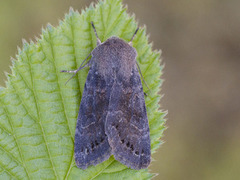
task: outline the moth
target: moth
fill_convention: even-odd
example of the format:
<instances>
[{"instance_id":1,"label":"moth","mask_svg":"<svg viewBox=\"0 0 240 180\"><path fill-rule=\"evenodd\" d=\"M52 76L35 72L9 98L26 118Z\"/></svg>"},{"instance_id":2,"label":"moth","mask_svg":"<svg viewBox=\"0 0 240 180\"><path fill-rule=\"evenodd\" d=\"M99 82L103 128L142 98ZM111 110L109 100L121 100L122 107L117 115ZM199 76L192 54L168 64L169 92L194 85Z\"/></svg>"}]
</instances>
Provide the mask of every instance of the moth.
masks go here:
<instances>
[{"instance_id":1,"label":"moth","mask_svg":"<svg viewBox=\"0 0 240 180\"><path fill-rule=\"evenodd\" d=\"M136 30L129 43L125 42L124 40L114 36L102 43L99 38L93 23L91 22L95 34L97 39L97 46L88 56L77 70L73 71L64 70L60 72L75 73L72 77L80 70L87 66L90 66L81 101L76 127L74 147L75 162L78 167L84 169L91 165L96 165L106 160L112 155L123 164L133 169L137 170L147 168L151 160L151 153L149 127L144 97L143 89L139 72L140 70L136 60L137 53L134 47L132 47L132 42L138 30ZM84 63L91 55L91 59L84 65Z\"/></svg>"}]
</instances>

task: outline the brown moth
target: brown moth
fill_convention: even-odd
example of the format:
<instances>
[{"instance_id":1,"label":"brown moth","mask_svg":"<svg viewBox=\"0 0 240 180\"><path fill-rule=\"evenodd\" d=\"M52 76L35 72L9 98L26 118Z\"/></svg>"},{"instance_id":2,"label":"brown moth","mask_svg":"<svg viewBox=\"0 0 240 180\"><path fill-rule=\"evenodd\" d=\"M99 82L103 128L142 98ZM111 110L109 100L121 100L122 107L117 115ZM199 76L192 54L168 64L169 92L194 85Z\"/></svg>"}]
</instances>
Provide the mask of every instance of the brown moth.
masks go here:
<instances>
[{"instance_id":1,"label":"brown moth","mask_svg":"<svg viewBox=\"0 0 240 180\"><path fill-rule=\"evenodd\" d=\"M73 77L78 71L87 66L90 66L90 68L85 85L78 116L75 135L74 150L76 165L80 168L85 169L91 165L96 165L106 160L112 155L119 161L130 168L139 170L149 166L151 159L151 154L149 128L143 89L136 59L137 53L135 49L131 45L134 38L138 30L137 28L129 44L122 39L113 36L102 43L98 37L95 27L92 22L93 28L97 38L97 46L85 60L91 56L91 60L85 65L81 65L76 71L69 71L63 70L62 72L74 73Z\"/></svg>"}]
</instances>

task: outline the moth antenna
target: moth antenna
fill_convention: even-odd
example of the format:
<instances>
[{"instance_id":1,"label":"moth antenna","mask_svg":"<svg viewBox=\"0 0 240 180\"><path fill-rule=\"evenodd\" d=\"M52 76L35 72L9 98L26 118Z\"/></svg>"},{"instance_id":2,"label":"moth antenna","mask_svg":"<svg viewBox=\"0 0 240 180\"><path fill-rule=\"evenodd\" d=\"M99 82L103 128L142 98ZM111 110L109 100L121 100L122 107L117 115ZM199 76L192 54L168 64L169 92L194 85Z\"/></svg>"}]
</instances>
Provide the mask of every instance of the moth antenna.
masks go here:
<instances>
[{"instance_id":1,"label":"moth antenna","mask_svg":"<svg viewBox=\"0 0 240 180\"><path fill-rule=\"evenodd\" d=\"M140 74L142 78L144 83L148 89L150 91L151 91L144 78L141 71L139 64L137 62L137 66ZM147 95L147 94L146 93L146 95Z\"/></svg>"},{"instance_id":2,"label":"moth antenna","mask_svg":"<svg viewBox=\"0 0 240 180\"><path fill-rule=\"evenodd\" d=\"M91 24L93 28L95 34L97 38L97 45L101 44L101 40L99 38L95 27L93 21L91 21Z\"/></svg>"},{"instance_id":3,"label":"moth antenna","mask_svg":"<svg viewBox=\"0 0 240 180\"><path fill-rule=\"evenodd\" d=\"M132 42L136 35L139 29L139 26L134 33L134 34L131 39L129 43L131 46L132 44Z\"/></svg>"},{"instance_id":4,"label":"moth antenna","mask_svg":"<svg viewBox=\"0 0 240 180\"><path fill-rule=\"evenodd\" d=\"M74 73L67 81L65 84L66 85L77 73L79 71L87 66L89 62L84 65L83 65L90 56L92 54L90 53L81 64L79 68L78 69L73 71L62 70L59 72L73 73Z\"/></svg>"}]
</instances>

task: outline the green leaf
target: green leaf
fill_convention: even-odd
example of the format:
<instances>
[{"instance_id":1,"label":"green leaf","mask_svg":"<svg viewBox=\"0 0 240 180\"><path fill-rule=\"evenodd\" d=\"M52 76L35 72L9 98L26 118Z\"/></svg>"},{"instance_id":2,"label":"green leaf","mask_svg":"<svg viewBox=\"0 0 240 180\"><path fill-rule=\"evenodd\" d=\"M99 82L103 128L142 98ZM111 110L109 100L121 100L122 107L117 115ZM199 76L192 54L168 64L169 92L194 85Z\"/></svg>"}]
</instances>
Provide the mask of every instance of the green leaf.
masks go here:
<instances>
[{"instance_id":1,"label":"green leaf","mask_svg":"<svg viewBox=\"0 0 240 180\"><path fill-rule=\"evenodd\" d=\"M112 158L96 166L91 166L86 170L82 170L76 167L73 155L74 153L74 137L76 122L80 101L88 71L88 69L80 71L66 86L65 83L71 75L60 73L60 70L67 69L77 69L83 61L96 45L96 38L90 24L92 20L95 24L96 28L100 38L103 41L114 35L129 41L138 25L133 17L128 15L125 8L123 8L121 0L107 0L99 2L97 5L92 5L80 14L70 9L70 11L57 28L48 25L36 43L32 42L28 43L24 42L22 50L19 50L16 60L13 60L12 73L8 75L8 79L6 84L6 88L0 88L0 179L150 179L153 175L146 170L137 171L128 168ZM146 99L147 111L149 119L152 153L154 153L161 143L160 139L164 130L164 119L165 113L159 110L159 102L161 97L159 92L162 81L160 78L162 74L162 66L160 66L160 52L152 51L147 37L145 28L141 28L133 42L133 46L137 49L138 55L137 59L144 77L150 87L151 93L144 85L144 91L148 93Z\"/></svg>"}]
</instances>

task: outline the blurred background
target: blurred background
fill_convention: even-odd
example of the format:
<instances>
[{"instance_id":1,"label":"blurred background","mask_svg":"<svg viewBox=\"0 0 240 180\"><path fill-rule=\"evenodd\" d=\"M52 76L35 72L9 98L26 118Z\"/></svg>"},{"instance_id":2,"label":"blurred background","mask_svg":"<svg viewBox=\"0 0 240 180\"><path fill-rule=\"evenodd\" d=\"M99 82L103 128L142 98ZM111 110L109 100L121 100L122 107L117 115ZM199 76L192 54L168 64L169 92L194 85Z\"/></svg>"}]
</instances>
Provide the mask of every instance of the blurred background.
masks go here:
<instances>
[{"instance_id":1,"label":"blurred background","mask_svg":"<svg viewBox=\"0 0 240 180\"><path fill-rule=\"evenodd\" d=\"M154 156L156 160L152 163L151 170L160 174L154 179L165 180L240 180L240 58L240 0L196 0L192 1L186 0L140 0L136 1L128 0L122 0L128 7L128 12L135 13L140 25L147 25L147 31L150 35L150 41L154 42L154 49L161 49L163 53L162 58L165 65L164 76L165 81L161 91L164 96L161 102L162 109L168 110L167 123L168 128L163 138L165 142ZM29 40L40 34L42 27L46 27L47 23L58 26L58 20L64 18L64 14L68 12L70 6L79 11L90 4L91 0L44 0L38 1L24 0L0 0L0 86L5 86L4 82L6 78L4 72L10 72L10 56L14 57L17 52L17 46L22 47L22 38Z\"/></svg>"}]
</instances>

